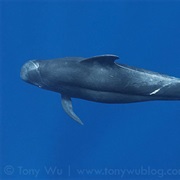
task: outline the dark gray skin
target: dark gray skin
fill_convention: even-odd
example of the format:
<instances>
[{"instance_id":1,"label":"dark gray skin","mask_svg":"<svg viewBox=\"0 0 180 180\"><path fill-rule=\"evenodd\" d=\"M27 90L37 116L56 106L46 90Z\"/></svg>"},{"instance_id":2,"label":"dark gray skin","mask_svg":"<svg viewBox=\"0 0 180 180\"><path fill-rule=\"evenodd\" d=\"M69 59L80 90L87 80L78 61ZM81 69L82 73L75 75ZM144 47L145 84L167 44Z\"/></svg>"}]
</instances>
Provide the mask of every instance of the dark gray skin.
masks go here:
<instances>
[{"instance_id":1,"label":"dark gray skin","mask_svg":"<svg viewBox=\"0 0 180 180\"><path fill-rule=\"evenodd\" d=\"M114 55L103 55L89 58L69 57L50 60L32 60L23 65L21 72L21 78L25 81L41 88L60 93L62 97L62 105L66 113L73 119L82 124L82 122L73 111L71 97L104 103L126 103L156 100L180 100L180 79L177 78L138 68L132 67L114 62L118 57Z\"/></svg>"}]
</instances>

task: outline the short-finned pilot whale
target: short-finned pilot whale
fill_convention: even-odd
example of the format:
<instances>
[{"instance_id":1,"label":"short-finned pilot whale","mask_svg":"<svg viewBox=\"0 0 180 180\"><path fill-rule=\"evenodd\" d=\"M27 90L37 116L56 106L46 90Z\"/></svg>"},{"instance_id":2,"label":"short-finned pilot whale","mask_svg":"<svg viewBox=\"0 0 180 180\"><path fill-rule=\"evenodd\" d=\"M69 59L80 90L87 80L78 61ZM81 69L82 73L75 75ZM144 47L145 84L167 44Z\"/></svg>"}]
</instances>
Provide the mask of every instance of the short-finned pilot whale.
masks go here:
<instances>
[{"instance_id":1,"label":"short-finned pilot whale","mask_svg":"<svg viewBox=\"0 0 180 180\"><path fill-rule=\"evenodd\" d=\"M180 79L150 71L117 63L115 61L119 56L108 54L89 58L75 57L70 57L48 60L31 60L24 64L22 67L20 75L23 80L41 88L60 93L62 100L62 105L65 112L73 119L81 124L83 124L79 117L75 114L73 110L71 98L77 98L104 103L126 103L156 100L180 100Z\"/></svg>"}]
</instances>

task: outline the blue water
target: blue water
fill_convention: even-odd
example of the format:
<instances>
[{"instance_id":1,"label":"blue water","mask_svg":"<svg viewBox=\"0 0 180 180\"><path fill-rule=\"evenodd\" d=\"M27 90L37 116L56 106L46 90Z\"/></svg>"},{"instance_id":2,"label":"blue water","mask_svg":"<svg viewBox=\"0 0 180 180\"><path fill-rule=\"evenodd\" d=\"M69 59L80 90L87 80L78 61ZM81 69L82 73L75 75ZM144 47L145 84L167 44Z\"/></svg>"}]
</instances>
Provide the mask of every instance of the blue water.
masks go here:
<instances>
[{"instance_id":1,"label":"blue water","mask_svg":"<svg viewBox=\"0 0 180 180\"><path fill-rule=\"evenodd\" d=\"M3 1L1 3L1 53L1 124L0 128L1 138L1 155L0 160L1 166L0 173L1 179L73 179L77 178L88 179L180 179L180 102L170 101L160 101L120 105L110 105L85 101L77 99L73 99L74 110L84 123L83 127L68 117L62 109L59 94L40 89L24 82L20 78L20 68L29 59L48 59L69 56L76 56L89 57L104 54L117 54L120 58L119 62L175 76L180 77L180 1L145 1L70 1Z\"/></svg>"}]
</instances>

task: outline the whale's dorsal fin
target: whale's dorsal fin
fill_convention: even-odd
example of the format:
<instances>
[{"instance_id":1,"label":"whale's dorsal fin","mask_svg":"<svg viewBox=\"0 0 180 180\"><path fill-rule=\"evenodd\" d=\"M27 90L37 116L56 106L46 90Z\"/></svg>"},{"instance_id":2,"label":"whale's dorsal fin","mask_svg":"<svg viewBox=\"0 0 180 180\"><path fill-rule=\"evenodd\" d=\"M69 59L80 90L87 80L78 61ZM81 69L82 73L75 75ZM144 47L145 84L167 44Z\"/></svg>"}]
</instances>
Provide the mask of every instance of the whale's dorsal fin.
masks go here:
<instances>
[{"instance_id":1,"label":"whale's dorsal fin","mask_svg":"<svg viewBox=\"0 0 180 180\"><path fill-rule=\"evenodd\" d=\"M81 61L81 63L92 63L96 62L102 64L110 64L115 63L113 62L117 59L119 59L119 57L115 55L110 54L106 54L104 55L96 56L89 58L87 58Z\"/></svg>"},{"instance_id":2,"label":"whale's dorsal fin","mask_svg":"<svg viewBox=\"0 0 180 180\"><path fill-rule=\"evenodd\" d=\"M74 113L72 105L72 102L70 97L66 95L61 95L61 100L62 106L65 112L73 119L82 125L83 125L83 123L78 116Z\"/></svg>"}]
</instances>

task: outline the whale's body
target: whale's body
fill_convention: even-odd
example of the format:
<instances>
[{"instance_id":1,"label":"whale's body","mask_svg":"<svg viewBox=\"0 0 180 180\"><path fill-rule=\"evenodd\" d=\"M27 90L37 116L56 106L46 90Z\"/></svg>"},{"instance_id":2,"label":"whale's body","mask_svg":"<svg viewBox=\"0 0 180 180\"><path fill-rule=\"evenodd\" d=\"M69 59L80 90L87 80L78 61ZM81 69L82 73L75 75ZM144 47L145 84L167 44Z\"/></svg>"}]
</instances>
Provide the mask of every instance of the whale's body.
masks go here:
<instances>
[{"instance_id":1,"label":"whale's body","mask_svg":"<svg viewBox=\"0 0 180 180\"><path fill-rule=\"evenodd\" d=\"M177 78L138 68L132 67L114 62L118 57L114 55L103 55L89 58L73 57L62 58L50 60L32 60L23 65L21 72L21 78L27 82L42 88L62 94L62 105L67 114L72 118L82 124L81 120L76 115L73 111L72 106L71 98L79 98L92 101L104 103L126 103L156 100L180 100L180 79Z\"/></svg>"}]
</instances>

